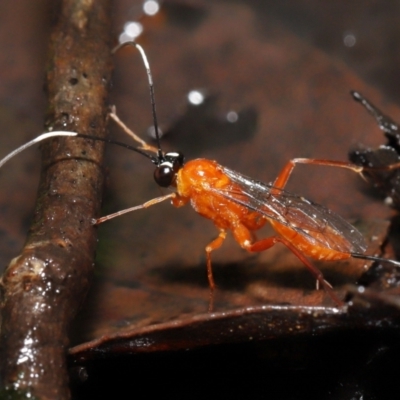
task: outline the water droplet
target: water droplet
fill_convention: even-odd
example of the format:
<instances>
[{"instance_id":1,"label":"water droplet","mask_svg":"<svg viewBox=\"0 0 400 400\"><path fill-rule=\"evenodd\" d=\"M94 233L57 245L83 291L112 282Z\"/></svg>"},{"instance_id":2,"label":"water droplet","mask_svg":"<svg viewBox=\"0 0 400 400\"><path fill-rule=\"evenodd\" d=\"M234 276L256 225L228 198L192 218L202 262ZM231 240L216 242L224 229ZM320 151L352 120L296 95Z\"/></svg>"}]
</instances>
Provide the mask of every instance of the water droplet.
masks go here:
<instances>
[{"instance_id":1,"label":"water droplet","mask_svg":"<svg viewBox=\"0 0 400 400\"><path fill-rule=\"evenodd\" d=\"M125 24L122 32L119 37L119 44L124 43L128 41L131 41L137 38L143 31L143 27L141 23L133 21L130 21Z\"/></svg>"},{"instance_id":2,"label":"water droplet","mask_svg":"<svg viewBox=\"0 0 400 400\"><path fill-rule=\"evenodd\" d=\"M226 117L227 121L231 123L235 123L237 122L239 118L238 114L234 111L229 111L226 115Z\"/></svg>"},{"instance_id":3,"label":"water droplet","mask_svg":"<svg viewBox=\"0 0 400 400\"><path fill-rule=\"evenodd\" d=\"M199 90L192 90L188 93L187 97L190 104L195 105L195 106L200 105L204 102L205 98L204 92L203 92Z\"/></svg>"},{"instance_id":4,"label":"water droplet","mask_svg":"<svg viewBox=\"0 0 400 400\"><path fill-rule=\"evenodd\" d=\"M154 126L150 126L147 130L147 135L153 139L156 139L155 129ZM160 139L163 135L163 133L159 126L158 129L158 131Z\"/></svg>"},{"instance_id":5,"label":"water droplet","mask_svg":"<svg viewBox=\"0 0 400 400\"><path fill-rule=\"evenodd\" d=\"M343 41L345 46L348 47L353 47L356 43L356 36L351 32L348 31L343 34Z\"/></svg>"},{"instance_id":6,"label":"water droplet","mask_svg":"<svg viewBox=\"0 0 400 400\"><path fill-rule=\"evenodd\" d=\"M144 13L150 16L157 14L160 8L158 1L152 0L146 0L143 5L143 9Z\"/></svg>"}]
</instances>

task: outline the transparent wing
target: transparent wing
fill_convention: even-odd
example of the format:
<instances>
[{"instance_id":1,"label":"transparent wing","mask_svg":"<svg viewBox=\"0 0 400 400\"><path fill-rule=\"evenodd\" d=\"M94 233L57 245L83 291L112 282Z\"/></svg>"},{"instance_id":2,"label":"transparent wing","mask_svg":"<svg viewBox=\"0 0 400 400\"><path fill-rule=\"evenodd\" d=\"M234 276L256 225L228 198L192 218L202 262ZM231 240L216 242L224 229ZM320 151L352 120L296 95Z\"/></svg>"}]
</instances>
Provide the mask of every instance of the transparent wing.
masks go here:
<instances>
[{"instance_id":1,"label":"transparent wing","mask_svg":"<svg viewBox=\"0 0 400 400\"><path fill-rule=\"evenodd\" d=\"M354 253L364 253L367 247L364 238L359 231L337 214L326 208L301 197L281 189L275 188L271 185L257 181L222 166L223 171L235 185L238 189L212 189L222 196L236 203L244 206L284 225L289 227L305 237L313 244L322 246L336 251Z\"/></svg>"}]
</instances>

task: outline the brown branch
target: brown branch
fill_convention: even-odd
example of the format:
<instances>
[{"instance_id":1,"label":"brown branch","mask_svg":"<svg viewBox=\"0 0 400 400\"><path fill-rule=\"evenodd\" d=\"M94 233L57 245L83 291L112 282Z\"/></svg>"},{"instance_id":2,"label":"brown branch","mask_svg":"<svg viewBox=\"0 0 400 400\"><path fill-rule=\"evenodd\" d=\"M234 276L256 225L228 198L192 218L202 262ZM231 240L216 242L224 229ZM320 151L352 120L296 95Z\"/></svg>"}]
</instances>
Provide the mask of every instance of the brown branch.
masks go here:
<instances>
[{"instance_id":1,"label":"brown branch","mask_svg":"<svg viewBox=\"0 0 400 400\"><path fill-rule=\"evenodd\" d=\"M81 139L59 138L47 142L43 145L42 172L34 219L26 245L21 254L11 262L3 276L2 328L1 337L3 354L1 358L4 384L8 391L18 390L43 399L65 399L70 397L65 355L68 342L67 329L83 300L88 289L92 274L96 239L96 232L90 222L91 218L99 214L103 178L101 167L103 155L103 144ZM103 137L106 131L107 97L111 71L110 47L111 43L110 14L110 0L63 0L60 6L51 39L49 63L47 70L47 88L49 104L46 126L50 129L71 130Z\"/></svg>"}]
</instances>

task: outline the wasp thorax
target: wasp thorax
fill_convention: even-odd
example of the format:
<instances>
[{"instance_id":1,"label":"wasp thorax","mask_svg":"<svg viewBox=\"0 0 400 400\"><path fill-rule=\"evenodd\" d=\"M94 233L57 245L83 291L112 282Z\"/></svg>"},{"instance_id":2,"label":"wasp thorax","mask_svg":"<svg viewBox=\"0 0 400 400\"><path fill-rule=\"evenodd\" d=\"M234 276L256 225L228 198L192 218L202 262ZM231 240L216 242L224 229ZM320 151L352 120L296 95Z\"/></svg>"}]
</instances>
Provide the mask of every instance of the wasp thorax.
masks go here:
<instances>
[{"instance_id":1,"label":"wasp thorax","mask_svg":"<svg viewBox=\"0 0 400 400\"><path fill-rule=\"evenodd\" d=\"M176 177L177 172L183 167L184 161L184 157L182 153L176 152L170 152L165 154L164 159L157 167L154 173L154 178L157 184L162 187L168 187L174 184Z\"/></svg>"}]
</instances>

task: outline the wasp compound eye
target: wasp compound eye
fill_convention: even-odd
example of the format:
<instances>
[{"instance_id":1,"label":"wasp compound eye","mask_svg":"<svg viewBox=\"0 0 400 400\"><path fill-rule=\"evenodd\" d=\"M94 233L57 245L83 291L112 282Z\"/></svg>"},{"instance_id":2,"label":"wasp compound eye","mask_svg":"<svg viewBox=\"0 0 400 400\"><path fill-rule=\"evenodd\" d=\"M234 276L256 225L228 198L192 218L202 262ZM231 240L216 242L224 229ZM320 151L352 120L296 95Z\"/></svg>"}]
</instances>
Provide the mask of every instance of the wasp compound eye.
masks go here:
<instances>
[{"instance_id":1,"label":"wasp compound eye","mask_svg":"<svg viewBox=\"0 0 400 400\"><path fill-rule=\"evenodd\" d=\"M159 165L156 169L154 173L154 178L157 184L162 187L170 187L173 182L175 178L176 173L174 169L174 164L170 162L166 161Z\"/></svg>"},{"instance_id":2,"label":"wasp compound eye","mask_svg":"<svg viewBox=\"0 0 400 400\"><path fill-rule=\"evenodd\" d=\"M165 154L164 159L157 167L154 173L154 178L157 184L162 187L167 187L171 186L174 182L176 177L177 172L183 167L184 161L184 157L182 153L176 152L170 152Z\"/></svg>"}]
</instances>

